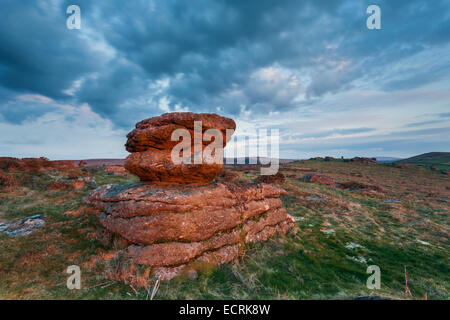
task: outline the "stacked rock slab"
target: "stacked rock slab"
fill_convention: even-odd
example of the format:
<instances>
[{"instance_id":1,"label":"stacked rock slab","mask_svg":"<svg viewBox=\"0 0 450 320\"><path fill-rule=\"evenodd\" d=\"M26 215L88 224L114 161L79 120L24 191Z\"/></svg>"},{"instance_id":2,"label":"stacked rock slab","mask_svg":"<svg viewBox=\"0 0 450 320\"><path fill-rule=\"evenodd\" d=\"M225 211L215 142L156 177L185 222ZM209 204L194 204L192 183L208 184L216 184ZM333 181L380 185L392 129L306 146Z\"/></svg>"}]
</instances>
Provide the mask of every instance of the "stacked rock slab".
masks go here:
<instances>
[{"instance_id":1,"label":"stacked rock slab","mask_svg":"<svg viewBox=\"0 0 450 320\"><path fill-rule=\"evenodd\" d=\"M204 161L196 165L192 160L187 165L183 162L179 164L173 163L171 156L173 148L181 142L189 144L191 153L187 155L193 158L196 150L195 143L199 144L200 149L204 150L214 139L209 132L212 128L222 135L223 148L226 146L227 139L231 138L231 134L227 137L227 129L232 133L236 128L235 122L231 119L222 117L215 114L196 114L188 112L182 113L168 113L161 116L147 119L136 124L136 128L127 135L128 140L125 146L130 153L125 162L125 168L140 177L142 181L149 181L160 184L202 184L211 182L223 167L221 163L208 163ZM176 129L182 129L192 138L187 141L172 141L172 134ZM194 128L195 122L201 123L201 131ZM200 141L195 141L196 132L200 134Z\"/></svg>"},{"instance_id":2,"label":"stacked rock slab","mask_svg":"<svg viewBox=\"0 0 450 320\"><path fill-rule=\"evenodd\" d=\"M227 182L211 182L222 168L222 164L174 164L170 157L170 150L178 143L170 140L173 130L183 128L193 133L195 121L202 121L202 130L217 129L224 134L223 141L226 142L226 129L235 129L235 121L213 114L171 113L141 121L129 135L126 149L132 153L127 159L124 167L141 178L142 182L122 185L105 185L93 191L86 199L104 212L101 218L102 225L110 231L119 235L130 243L127 252L135 263L154 267L155 273L167 280L177 275L183 268L196 262L210 263L215 265L231 261L240 255L243 244L258 241L264 241L278 233L286 233L294 224L295 220L285 212L279 197L286 192L278 186L266 184L247 184Z\"/></svg>"}]
</instances>

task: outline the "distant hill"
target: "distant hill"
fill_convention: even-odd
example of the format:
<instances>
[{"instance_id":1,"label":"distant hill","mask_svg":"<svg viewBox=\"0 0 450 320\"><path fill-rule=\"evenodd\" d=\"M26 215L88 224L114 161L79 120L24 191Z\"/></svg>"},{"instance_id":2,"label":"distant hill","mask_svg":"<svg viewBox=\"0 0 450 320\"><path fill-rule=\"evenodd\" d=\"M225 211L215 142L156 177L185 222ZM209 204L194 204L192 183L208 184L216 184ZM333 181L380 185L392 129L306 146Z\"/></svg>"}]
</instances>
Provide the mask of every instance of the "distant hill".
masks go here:
<instances>
[{"instance_id":1,"label":"distant hill","mask_svg":"<svg viewBox=\"0 0 450 320\"><path fill-rule=\"evenodd\" d=\"M435 166L441 169L450 170L450 152L431 152L409 158L397 161L403 163L409 163L418 165Z\"/></svg>"}]
</instances>

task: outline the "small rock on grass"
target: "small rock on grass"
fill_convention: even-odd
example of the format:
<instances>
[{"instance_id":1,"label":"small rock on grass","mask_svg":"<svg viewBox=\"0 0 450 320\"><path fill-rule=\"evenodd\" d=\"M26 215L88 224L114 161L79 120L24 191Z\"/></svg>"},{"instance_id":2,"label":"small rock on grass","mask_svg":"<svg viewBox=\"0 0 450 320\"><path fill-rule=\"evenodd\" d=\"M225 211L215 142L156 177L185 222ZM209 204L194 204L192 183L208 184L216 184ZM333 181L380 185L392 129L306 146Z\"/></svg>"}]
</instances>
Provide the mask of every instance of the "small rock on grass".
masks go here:
<instances>
[{"instance_id":1,"label":"small rock on grass","mask_svg":"<svg viewBox=\"0 0 450 320\"><path fill-rule=\"evenodd\" d=\"M39 214L28 217L11 222L3 223L0 224L0 231L11 237L19 236L23 236L27 235L31 233L35 230L41 228L45 223L45 218L43 214Z\"/></svg>"}]
</instances>

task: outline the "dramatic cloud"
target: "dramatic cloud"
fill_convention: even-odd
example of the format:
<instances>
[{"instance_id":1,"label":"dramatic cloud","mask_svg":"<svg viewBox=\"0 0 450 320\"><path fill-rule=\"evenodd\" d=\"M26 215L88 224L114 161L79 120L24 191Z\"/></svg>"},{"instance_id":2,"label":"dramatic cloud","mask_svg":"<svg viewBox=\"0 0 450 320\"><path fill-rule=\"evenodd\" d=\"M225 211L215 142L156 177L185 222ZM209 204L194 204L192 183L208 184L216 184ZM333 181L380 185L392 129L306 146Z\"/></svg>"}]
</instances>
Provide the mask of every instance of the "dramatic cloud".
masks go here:
<instances>
[{"instance_id":1,"label":"dramatic cloud","mask_svg":"<svg viewBox=\"0 0 450 320\"><path fill-rule=\"evenodd\" d=\"M25 134L32 123L44 126L42 132L51 132L41 120L57 113L65 122L82 127L76 110L88 109L102 128L108 122L114 134L128 130L141 119L171 111L214 112L237 119L241 126L278 127L286 144L293 138L316 139L316 152L326 153L330 146L320 141L331 138L379 144L379 156L390 143L368 141L369 137L421 126L448 127L449 96L445 93L450 83L450 3L445 0L418 0L376 1L382 11L382 30L366 29L367 8L374 1L330 0L276 1L271 0L249 1L176 0L158 1L144 0L128 1L54 0L48 1L2 0L0 14L0 126L20 126ZM80 31L66 29L66 8L72 4L80 5L82 22ZM422 152L427 141L418 139L415 150L408 148L412 154ZM4 131L3 143L15 140ZM443 142L438 149L444 151L450 144ZM51 139L43 133L41 139Z\"/></svg>"}]
</instances>

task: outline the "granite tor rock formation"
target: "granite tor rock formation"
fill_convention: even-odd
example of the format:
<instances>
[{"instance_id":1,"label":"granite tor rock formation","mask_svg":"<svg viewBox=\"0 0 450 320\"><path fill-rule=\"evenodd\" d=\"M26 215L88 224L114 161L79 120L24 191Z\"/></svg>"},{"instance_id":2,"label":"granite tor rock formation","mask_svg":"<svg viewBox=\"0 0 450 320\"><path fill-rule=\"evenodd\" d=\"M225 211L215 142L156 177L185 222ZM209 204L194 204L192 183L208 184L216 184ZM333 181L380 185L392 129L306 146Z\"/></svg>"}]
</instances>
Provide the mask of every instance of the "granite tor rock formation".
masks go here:
<instances>
[{"instance_id":1,"label":"granite tor rock formation","mask_svg":"<svg viewBox=\"0 0 450 320\"><path fill-rule=\"evenodd\" d=\"M177 142L170 141L173 130L180 128L188 130L193 136L194 121L202 121L202 134L211 129L218 129L223 135L223 142L227 143L226 129L235 130L235 121L214 114L170 113L139 122L134 130L127 135L128 140L125 148L132 153L127 159L124 167L141 178L142 182L123 185L105 185L93 191L85 200L104 212L100 219L103 226L110 231L123 237L129 244L127 253L135 263L150 266L164 279L168 280L180 273L186 266L196 261L210 263L215 265L228 262L238 257L241 248L246 242L264 241L278 233L286 233L296 222L285 210L279 197L286 192L278 186L266 184L247 184L227 182L211 182L222 168L222 164L208 164L178 165L171 163L170 152ZM204 139L202 143L204 147L211 143L209 139Z\"/></svg>"}]
</instances>

